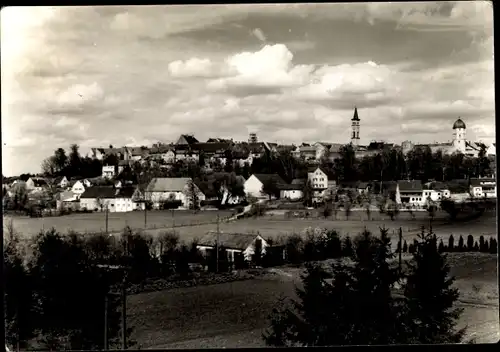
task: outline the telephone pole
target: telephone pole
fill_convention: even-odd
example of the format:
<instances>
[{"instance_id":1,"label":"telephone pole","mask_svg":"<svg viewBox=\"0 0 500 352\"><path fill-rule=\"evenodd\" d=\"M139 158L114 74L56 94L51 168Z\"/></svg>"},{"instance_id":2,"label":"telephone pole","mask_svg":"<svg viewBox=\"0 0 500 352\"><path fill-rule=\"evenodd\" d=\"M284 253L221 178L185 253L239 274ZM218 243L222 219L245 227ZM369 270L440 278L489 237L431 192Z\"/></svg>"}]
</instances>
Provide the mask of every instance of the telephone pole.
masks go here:
<instances>
[{"instance_id":1,"label":"telephone pole","mask_svg":"<svg viewBox=\"0 0 500 352\"><path fill-rule=\"evenodd\" d=\"M105 231L107 235L108 233L108 205L106 205L105 212Z\"/></svg>"},{"instance_id":2,"label":"telephone pole","mask_svg":"<svg viewBox=\"0 0 500 352\"><path fill-rule=\"evenodd\" d=\"M126 338L127 325L126 322L126 272L123 279L122 292L122 349L125 350L127 349Z\"/></svg>"},{"instance_id":3,"label":"telephone pole","mask_svg":"<svg viewBox=\"0 0 500 352\"><path fill-rule=\"evenodd\" d=\"M402 248L403 244L402 231L402 227L400 227L399 230L399 267L400 275L402 272Z\"/></svg>"},{"instance_id":4,"label":"telephone pole","mask_svg":"<svg viewBox=\"0 0 500 352\"><path fill-rule=\"evenodd\" d=\"M216 244L216 271L218 274L219 270L219 214L217 214L217 221Z\"/></svg>"},{"instance_id":5,"label":"telephone pole","mask_svg":"<svg viewBox=\"0 0 500 352\"><path fill-rule=\"evenodd\" d=\"M174 209L172 209L172 227L174 230L175 226L175 216Z\"/></svg>"},{"instance_id":6,"label":"telephone pole","mask_svg":"<svg viewBox=\"0 0 500 352\"><path fill-rule=\"evenodd\" d=\"M104 350L108 350L108 295L106 292L104 303Z\"/></svg>"}]
</instances>

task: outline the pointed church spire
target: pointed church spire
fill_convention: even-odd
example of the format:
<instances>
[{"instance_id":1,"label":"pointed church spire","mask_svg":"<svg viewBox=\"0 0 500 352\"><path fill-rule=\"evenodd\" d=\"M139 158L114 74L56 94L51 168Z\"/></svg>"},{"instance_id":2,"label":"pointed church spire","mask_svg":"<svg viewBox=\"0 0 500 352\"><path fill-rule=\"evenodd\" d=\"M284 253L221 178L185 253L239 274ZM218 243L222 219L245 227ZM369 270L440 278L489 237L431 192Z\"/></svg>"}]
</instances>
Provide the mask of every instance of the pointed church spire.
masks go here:
<instances>
[{"instance_id":1,"label":"pointed church spire","mask_svg":"<svg viewBox=\"0 0 500 352\"><path fill-rule=\"evenodd\" d=\"M353 117L351 121L360 121L359 117L358 116L357 107L356 108L355 106L354 113Z\"/></svg>"}]
</instances>

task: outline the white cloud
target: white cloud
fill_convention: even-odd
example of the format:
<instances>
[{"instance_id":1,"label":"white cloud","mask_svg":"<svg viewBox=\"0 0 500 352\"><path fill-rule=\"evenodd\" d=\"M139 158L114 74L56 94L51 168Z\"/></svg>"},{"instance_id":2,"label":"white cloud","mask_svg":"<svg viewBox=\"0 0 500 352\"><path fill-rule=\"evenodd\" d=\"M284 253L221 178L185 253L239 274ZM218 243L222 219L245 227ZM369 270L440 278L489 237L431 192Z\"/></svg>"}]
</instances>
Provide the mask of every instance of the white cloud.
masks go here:
<instances>
[{"instance_id":1,"label":"white cloud","mask_svg":"<svg viewBox=\"0 0 500 352\"><path fill-rule=\"evenodd\" d=\"M104 93L102 89L98 83L96 82L89 85L80 84L74 85L63 91L58 95L56 100L59 106L64 107L69 107L80 106L86 103L101 99L104 97Z\"/></svg>"},{"instance_id":2,"label":"white cloud","mask_svg":"<svg viewBox=\"0 0 500 352\"><path fill-rule=\"evenodd\" d=\"M191 58L185 61L178 60L173 62L169 63L168 68L169 71L172 76L180 78L185 77L210 77L214 73L213 71L215 68L210 59Z\"/></svg>"},{"instance_id":3,"label":"white cloud","mask_svg":"<svg viewBox=\"0 0 500 352\"><path fill-rule=\"evenodd\" d=\"M267 38L266 37L264 33L260 28L257 28L252 31L252 32L254 36L258 39L263 42L265 42Z\"/></svg>"}]
</instances>

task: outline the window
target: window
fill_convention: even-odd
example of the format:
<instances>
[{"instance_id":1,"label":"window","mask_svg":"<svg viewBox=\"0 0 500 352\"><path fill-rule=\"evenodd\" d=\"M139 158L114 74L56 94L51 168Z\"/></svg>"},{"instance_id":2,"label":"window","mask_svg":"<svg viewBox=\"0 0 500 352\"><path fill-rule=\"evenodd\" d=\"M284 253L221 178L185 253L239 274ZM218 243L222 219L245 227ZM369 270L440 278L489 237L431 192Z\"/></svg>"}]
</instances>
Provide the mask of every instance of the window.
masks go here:
<instances>
[{"instance_id":1,"label":"window","mask_svg":"<svg viewBox=\"0 0 500 352\"><path fill-rule=\"evenodd\" d=\"M414 201L414 198L411 198L411 201Z\"/></svg>"}]
</instances>

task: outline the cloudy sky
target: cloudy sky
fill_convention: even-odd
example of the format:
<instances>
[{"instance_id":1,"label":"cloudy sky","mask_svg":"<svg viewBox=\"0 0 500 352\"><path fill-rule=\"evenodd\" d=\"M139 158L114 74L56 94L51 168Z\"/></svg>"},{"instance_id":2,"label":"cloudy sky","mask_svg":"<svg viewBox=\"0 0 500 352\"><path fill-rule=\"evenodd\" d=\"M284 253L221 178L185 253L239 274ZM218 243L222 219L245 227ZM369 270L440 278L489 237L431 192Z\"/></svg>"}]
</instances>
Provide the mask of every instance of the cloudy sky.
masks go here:
<instances>
[{"instance_id":1,"label":"cloudy sky","mask_svg":"<svg viewBox=\"0 0 500 352\"><path fill-rule=\"evenodd\" d=\"M451 140L453 121L460 115L467 125L469 139L489 141L494 138L493 17L490 2L427 3L395 3L183 6L51 7L12 7L1 10L2 167L4 175L15 175L24 172L39 172L41 161L57 148L78 143L84 155L93 146L149 145L158 141L173 141L182 133L193 133L201 141L215 136L246 140L249 132L256 132L261 140L285 143L308 141L348 142L354 105L358 107L361 123L361 144L374 140L427 142Z\"/></svg>"}]
</instances>

